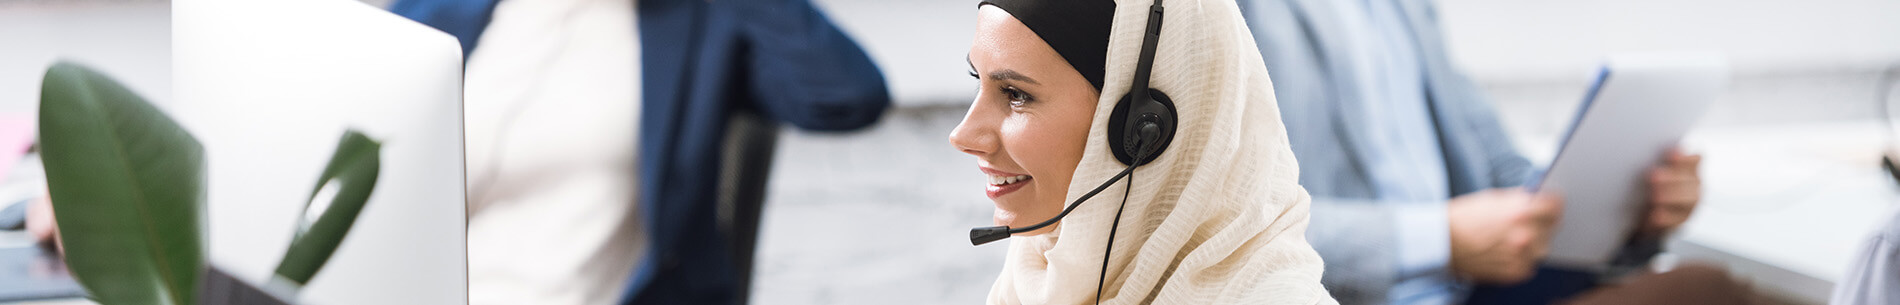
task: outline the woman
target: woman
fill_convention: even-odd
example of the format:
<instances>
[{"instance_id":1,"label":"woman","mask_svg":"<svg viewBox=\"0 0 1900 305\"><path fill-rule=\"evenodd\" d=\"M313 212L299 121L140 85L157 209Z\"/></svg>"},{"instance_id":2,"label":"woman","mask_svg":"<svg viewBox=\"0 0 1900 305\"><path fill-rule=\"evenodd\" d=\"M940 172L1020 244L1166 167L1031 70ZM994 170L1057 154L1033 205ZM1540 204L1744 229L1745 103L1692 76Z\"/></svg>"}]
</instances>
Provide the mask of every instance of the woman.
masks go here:
<instances>
[{"instance_id":1,"label":"woman","mask_svg":"<svg viewBox=\"0 0 1900 305\"><path fill-rule=\"evenodd\" d=\"M1054 225L1014 235L1004 267L988 298L991 304L1139 304L1334 304L1320 284L1321 260L1304 239L1309 197L1296 183L1297 167L1289 148L1262 59L1233 1L1175 0L1166 5L1149 85L1171 96L1180 122L1167 149L1098 196L1089 198ZM1150 0L988 0L979 5L977 34L968 58L980 90L964 121L949 135L953 147L979 158L979 169L991 177L986 191L996 204L995 223L1019 229L1057 217L1070 202L1127 168L1107 147L1111 111L1138 75L1134 72L1149 15Z\"/></svg>"}]
</instances>

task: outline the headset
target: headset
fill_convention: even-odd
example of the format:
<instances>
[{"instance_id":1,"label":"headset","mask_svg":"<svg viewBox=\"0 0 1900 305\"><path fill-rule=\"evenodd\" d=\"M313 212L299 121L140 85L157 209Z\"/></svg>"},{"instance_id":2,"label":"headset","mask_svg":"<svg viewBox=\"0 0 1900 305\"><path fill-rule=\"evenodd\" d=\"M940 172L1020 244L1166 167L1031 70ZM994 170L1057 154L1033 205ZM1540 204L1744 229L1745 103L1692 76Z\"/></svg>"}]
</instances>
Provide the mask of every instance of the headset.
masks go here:
<instances>
[{"instance_id":1,"label":"headset","mask_svg":"<svg viewBox=\"0 0 1900 305\"><path fill-rule=\"evenodd\" d=\"M1152 161L1167 149L1175 134L1178 118L1174 104L1165 93L1149 85L1163 14L1162 0L1155 0L1150 6L1140 54L1129 90L1119 101L1111 113L1107 128L1109 147L1118 161L1127 165L1125 169L1070 204L1057 216L1030 226L1019 228L1004 226L976 227L970 230L970 240L974 247L1006 238L1014 234L1029 232L1049 226L1064 218L1081 204L1125 177L1129 179L1129 187L1124 189L1124 196L1111 227L1106 248L1111 248L1133 179L1132 174L1137 167ZM1105 249L1102 270L1099 277L1096 300L1099 304L1110 251Z\"/></svg>"}]
</instances>

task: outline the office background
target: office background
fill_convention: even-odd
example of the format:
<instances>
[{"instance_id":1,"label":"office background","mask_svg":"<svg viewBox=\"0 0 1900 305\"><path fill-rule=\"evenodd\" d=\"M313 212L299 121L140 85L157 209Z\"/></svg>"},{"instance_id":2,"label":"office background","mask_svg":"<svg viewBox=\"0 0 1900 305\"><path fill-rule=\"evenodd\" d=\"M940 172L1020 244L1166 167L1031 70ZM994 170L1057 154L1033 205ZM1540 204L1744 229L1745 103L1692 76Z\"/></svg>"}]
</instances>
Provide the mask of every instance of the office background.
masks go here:
<instances>
[{"instance_id":1,"label":"office background","mask_svg":"<svg viewBox=\"0 0 1900 305\"><path fill-rule=\"evenodd\" d=\"M753 301L759 304L961 304L983 299L1001 265L1002 245L974 248L962 241L968 227L990 223L991 204L978 190L983 177L973 169L974 159L949 148L945 136L960 121L975 90L963 60L974 29L974 1L906 0L816 0L838 23L859 40L885 71L898 106L882 123L866 131L840 135L787 131L780 144L764 221ZM1489 92L1522 152L1538 162L1547 162L1604 56L1630 51L1716 50L1730 57L1734 73L1730 89L1703 120L1700 130L1792 130L1810 124L1869 122L1877 118L1873 87L1881 69L1900 62L1900 2L1855 0L1797 1L1631 0L1575 1L1438 0L1453 59ZM857 228L873 228L830 239L809 238ZM1813 181L1793 181L1769 187L1796 188Z\"/></svg>"},{"instance_id":2,"label":"office background","mask_svg":"<svg viewBox=\"0 0 1900 305\"><path fill-rule=\"evenodd\" d=\"M967 304L983 299L1000 265L1005 246L970 247L964 230L990 222L991 205L979 190L984 177L974 169L972 158L952 150L944 139L961 118L975 88L963 61L974 27L974 1L912 0L815 0L883 67L898 105L875 128L841 135L786 130L779 143L762 226L753 296L754 304ZM1900 63L1900 2L1881 0L1622 0L1584 1L1440 0L1440 11L1454 59L1489 92L1521 150L1536 160L1548 160L1601 58L1615 53L1668 50L1713 50L1728 54L1735 74L1730 89L1702 122L1701 130L1776 131L1797 136L1836 125L1871 126L1879 116L1874 87L1882 68ZM161 103L171 95L168 2L147 0L0 1L0 112L32 112L43 67L58 57L80 59L118 77L134 89ZM1770 187L1814 188L1800 180ZM1863 182L1822 180L1813 183L1859 185ZM1889 208L1898 203L1890 200L1870 204ZM1892 198L1872 195L1855 199Z\"/></svg>"}]
</instances>

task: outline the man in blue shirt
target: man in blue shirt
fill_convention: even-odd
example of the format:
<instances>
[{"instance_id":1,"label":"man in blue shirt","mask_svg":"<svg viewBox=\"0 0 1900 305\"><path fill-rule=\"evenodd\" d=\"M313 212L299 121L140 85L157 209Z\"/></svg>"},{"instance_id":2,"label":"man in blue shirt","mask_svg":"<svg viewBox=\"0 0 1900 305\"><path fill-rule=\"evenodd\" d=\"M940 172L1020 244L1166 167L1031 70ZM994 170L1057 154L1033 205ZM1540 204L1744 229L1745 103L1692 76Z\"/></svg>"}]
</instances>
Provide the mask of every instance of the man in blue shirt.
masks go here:
<instances>
[{"instance_id":1,"label":"man in blue shirt","mask_svg":"<svg viewBox=\"0 0 1900 305\"><path fill-rule=\"evenodd\" d=\"M1447 304L1496 300L1511 303L1550 303L1594 286L1599 274L1536 268L1563 208L1560 197L1518 189L1537 171L1518 153L1477 86L1452 68L1438 30L1434 8L1425 0L1248 0L1240 2L1269 68L1293 149L1301 165L1301 184L1315 197L1308 237L1328 264L1323 283L1342 304ZM1655 253L1661 236L1686 220L1699 198L1698 157L1673 153L1651 172L1652 211L1640 233L1618 261L1641 266ZM1493 287L1474 295L1472 285L1513 285L1527 282L1526 287Z\"/></svg>"}]
</instances>

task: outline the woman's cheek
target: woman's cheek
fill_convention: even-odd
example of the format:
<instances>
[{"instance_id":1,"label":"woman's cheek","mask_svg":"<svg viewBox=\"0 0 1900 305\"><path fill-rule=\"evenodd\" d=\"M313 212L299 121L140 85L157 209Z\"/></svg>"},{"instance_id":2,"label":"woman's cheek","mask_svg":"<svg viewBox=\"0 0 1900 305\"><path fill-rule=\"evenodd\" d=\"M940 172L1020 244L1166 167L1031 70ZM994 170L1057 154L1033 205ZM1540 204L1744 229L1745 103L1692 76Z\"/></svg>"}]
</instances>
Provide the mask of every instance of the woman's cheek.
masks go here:
<instances>
[{"instance_id":1,"label":"woman's cheek","mask_svg":"<svg viewBox=\"0 0 1900 305\"><path fill-rule=\"evenodd\" d=\"M1011 152L1010 157L1030 175L1040 179L1042 173L1043 160L1047 152L1042 145L1037 127L1034 121L1021 114L1016 114L1007 119L1002 125L1001 134L1004 139L1004 144Z\"/></svg>"}]
</instances>

